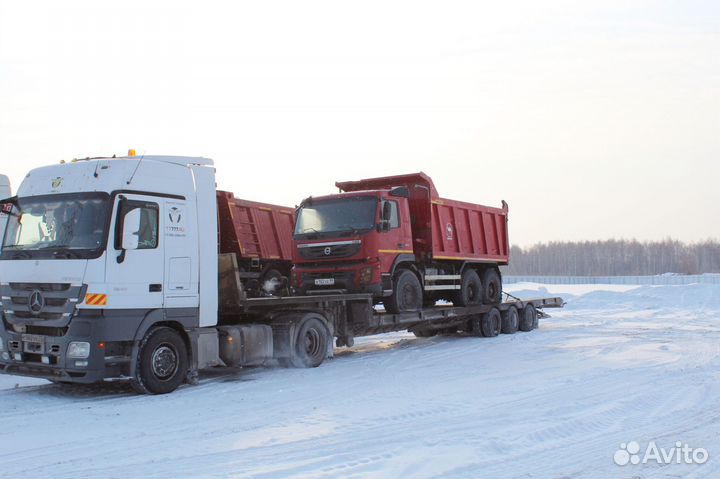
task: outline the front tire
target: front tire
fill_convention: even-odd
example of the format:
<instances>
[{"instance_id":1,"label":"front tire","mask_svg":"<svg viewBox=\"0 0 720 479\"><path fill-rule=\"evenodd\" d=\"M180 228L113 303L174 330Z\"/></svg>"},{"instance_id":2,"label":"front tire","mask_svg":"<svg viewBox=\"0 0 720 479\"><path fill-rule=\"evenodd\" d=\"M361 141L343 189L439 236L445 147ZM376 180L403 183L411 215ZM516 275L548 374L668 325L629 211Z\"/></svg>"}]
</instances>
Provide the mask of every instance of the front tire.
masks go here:
<instances>
[{"instance_id":1,"label":"front tire","mask_svg":"<svg viewBox=\"0 0 720 479\"><path fill-rule=\"evenodd\" d=\"M421 309L423 304L423 292L419 281L416 275L411 271L406 269L400 271L396 276L392 295L385 300L385 308L387 312L394 314L405 312L417 311Z\"/></svg>"},{"instance_id":2,"label":"front tire","mask_svg":"<svg viewBox=\"0 0 720 479\"><path fill-rule=\"evenodd\" d=\"M172 392L184 382L188 369L188 358L186 344L178 332L168 327L160 327L151 331L142 342L138 353L135 376L131 381L131 385L137 392L145 394L164 394Z\"/></svg>"}]
</instances>

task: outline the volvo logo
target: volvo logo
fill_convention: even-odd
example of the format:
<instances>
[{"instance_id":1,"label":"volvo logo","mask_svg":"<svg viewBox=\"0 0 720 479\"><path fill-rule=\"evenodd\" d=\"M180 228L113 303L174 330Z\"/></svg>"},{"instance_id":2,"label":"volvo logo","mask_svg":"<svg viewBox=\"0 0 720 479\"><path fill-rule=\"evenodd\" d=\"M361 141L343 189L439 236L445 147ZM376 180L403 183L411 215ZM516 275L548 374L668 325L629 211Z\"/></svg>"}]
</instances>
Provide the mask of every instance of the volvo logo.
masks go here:
<instances>
[{"instance_id":1,"label":"volvo logo","mask_svg":"<svg viewBox=\"0 0 720 479\"><path fill-rule=\"evenodd\" d=\"M30 312L35 315L39 314L45 306L45 300L43 296L40 291L36 290L30 294L28 301Z\"/></svg>"},{"instance_id":2,"label":"volvo logo","mask_svg":"<svg viewBox=\"0 0 720 479\"><path fill-rule=\"evenodd\" d=\"M324 250L324 254L325 256L329 256L332 252L331 248L330 247L326 247Z\"/></svg>"}]
</instances>

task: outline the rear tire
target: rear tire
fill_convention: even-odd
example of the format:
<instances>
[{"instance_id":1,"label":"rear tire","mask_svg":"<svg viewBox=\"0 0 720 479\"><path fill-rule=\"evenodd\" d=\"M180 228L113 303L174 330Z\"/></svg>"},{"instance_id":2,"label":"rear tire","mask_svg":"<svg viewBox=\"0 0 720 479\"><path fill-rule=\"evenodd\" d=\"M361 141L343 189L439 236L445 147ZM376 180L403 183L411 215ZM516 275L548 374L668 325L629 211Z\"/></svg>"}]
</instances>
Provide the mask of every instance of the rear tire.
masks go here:
<instances>
[{"instance_id":1,"label":"rear tire","mask_svg":"<svg viewBox=\"0 0 720 479\"><path fill-rule=\"evenodd\" d=\"M172 392L184 382L188 371L188 358L186 344L178 332L168 327L160 327L151 331L142 342L139 349L136 366L135 376L131 381L131 385L136 392L147 394L164 394Z\"/></svg>"},{"instance_id":2,"label":"rear tire","mask_svg":"<svg viewBox=\"0 0 720 479\"><path fill-rule=\"evenodd\" d=\"M501 324L502 320L500 311L496 308L492 308L491 310L484 314L483 314L481 322L481 329L483 337L494 337L498 335L501 328Z\"/></svg>"},{"instance_id":3,"label":"rear tire","mask_svg":"<svg viewBox=\"0 0 720 479\"><path fill-rule=\"evenodd\" d=\"M290 362L295 368L311 368L318 367L324 360L327 355L329 333L324 323L317 317L311 316L306 318L298 324L296 331L295 344Z\"/></svg>"},{"instance_id":4,"label":"rear tire","mask_svg":"<svg viewBox=\"0 0 720 479\"><path fill-rule=\"evenodd\" d=\"M483 294L483 286L477 271L469 268L463 272L461 279L461 286L460 290L456 291L453 297L453 302L455 306L467 306L479 304L482 302Z\"/></svg>"},{"instance_id":5,"label":"rear tire","mask_svg":"<svg viewBox=\"0 0 720 479\"><path fill-rule=\"evenodd\" d=\"M421 309L423 304L423 291L417 276L412 272L406 269L402 269L396 276L394 282L393 294L384 300L384 305L387 312L394 314L417 311Z\"/></svg>"},{"instance_id":6,"label":"rear tire","mask_svg":"<svg viewBox=\"0 0 720 479\"><path fill-rule=\"evenodd\" d=\"M519 329L524 332L528 332L532 330L535 326L537 321L537 313L535 307L531 304L527 304L522 312L522 316L520 320Z\"/></svg>"},{"instance_id":7,"label":"rear tire","mask_svg":"<svg viewBox=\"0 0 720 479\"><path fill-rule=\"evenodd\" d=\"M513 334L518 331L519 325L519 314L517 308L511 305L502 315L502 333L507 334Z\"/></svg>"},{"instance_id":8,"label":"rear tire","mask_svg":"<svg viewBox=\"0 0 720 479\"><path fill-rule=\"evenodd\" d=\"M500 303L502 299L502 284L500 275L496 268L489 268L483 273L482 286L482 302L485 304L493 304Z\"/></svg>"}]
</instances>

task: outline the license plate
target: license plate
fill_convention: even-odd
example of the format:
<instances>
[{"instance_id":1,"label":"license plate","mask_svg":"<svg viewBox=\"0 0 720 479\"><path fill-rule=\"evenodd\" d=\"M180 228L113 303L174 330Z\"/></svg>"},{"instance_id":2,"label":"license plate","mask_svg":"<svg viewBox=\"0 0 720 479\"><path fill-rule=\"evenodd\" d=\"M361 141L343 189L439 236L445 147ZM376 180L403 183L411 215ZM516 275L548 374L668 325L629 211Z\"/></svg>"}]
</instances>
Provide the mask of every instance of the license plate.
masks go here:
<instances>
[{"instance_id":1,"label":"license plate","mask_svg":"<svg viewBox=\"0 0 720 479\"><path fill-rule=\"evenodd\" d=\"M30 353L40 354L44 353L44 337L39 335L26 334L22 334L23 348L23 352Z\"/></svg>"},{"instance_id":2,"label":"license plate","mask_svg":"<svg viewBox=\"0 0 720 479\"><path fill-rule=\"evenodd\" d=\"M24 342L28 342L43 343L44 341L44 336L40 335L26 334L22 334L22 341Z\"/></svg>"},{"instance_id":3,"label":"license plate","mask_svg":"<svg viewBox=\"0 0 720 479\"><path fill-rule=\"evenodd\" d=\"M335 283L335 279L333 278L321 278L319 279L315 279L314 282L315 285L320 286L334 285Z\"/></svg>"}]
</instances>

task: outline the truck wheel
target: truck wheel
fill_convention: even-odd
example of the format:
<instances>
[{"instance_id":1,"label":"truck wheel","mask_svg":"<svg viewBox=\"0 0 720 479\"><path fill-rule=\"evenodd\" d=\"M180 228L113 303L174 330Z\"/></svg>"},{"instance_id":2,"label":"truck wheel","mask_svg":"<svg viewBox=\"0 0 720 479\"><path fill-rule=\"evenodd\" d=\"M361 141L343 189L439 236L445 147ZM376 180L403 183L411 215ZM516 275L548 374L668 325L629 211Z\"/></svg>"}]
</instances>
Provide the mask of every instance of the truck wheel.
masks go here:
<instances>
[{"instance_id":1,"label":"truck wheel","mask_svg":"<svg viewBox=\"0 0 720 479\"><path fill-rule=\"evenodd\" d=\"M493 268L490 268L484 271L482 282L483 290L482 302L486 304L491 304L500 303L502 299L502 287L501 278L497 270Z\"/></svg>"},{"instance_id":2,"label":"truck wheel","mask_svg":"<svg viewBox=\"0 0 720 479\"><path fill-rule=\"evenodd\" d=\"M467 269L462 273L461 284L461 288L453 295L453 302L455 306L466 306L480 304L483 298L483 285L477 272L473 269Z\"/></svg>"},{"instance_id":3,"label":"truck wheel","mask_svg":"<svg viewBox=\"0 0 720 479\"><path fill-rule=\"evenodd\" d=\"M520 320L519 329L524 332L530 331L534 328L537 321L537 313L535 307L531 304L527 304L522 312L522 316Z\"/></svg>"},{"instance_id":4,"label":"truck wheel","mask_svg":"<svg viewBox=\"0 0 720 479\"><path fill-rule=\"evenodd\" d=\"M188 365L187 348L184 341L178 332L168 327L161 327L152 331L141 343L137 360L135 376L131 381L131 385L137 392L147 394L163 394L172 392L183 383L187 373Z\"/></svg>"},{"instance_id":5,"label":"truck wheel","mask_svg":"<svg viewBox=\"0 0 720 479\"><path fill-rule=\"evenodd\" d=\"M394 287L392 295L385 300L385 308L387 312L394 314L411 311L417 311L421 309L423 302L423 291L417 276L412 272L406 269L401 271L397 275L394 282Z\"/></svg>"},{"instance_id":6,"label":"truck wheel","mask_svg":"<svg viewBox=\"0 0 720 479\"><path fill-rule=\"evenodd\" d=\"M294 349L290 361L293 366L297 368L311 368L318 367L324 360L327 354L328 348L328 331L324 323L318 318L310 315L298 324Z\"/></svg>"},{"instance_id":7,"label":"truck wheel","mask_svg":"<svg viewBox=\"0 0 720 479\"><path fill-rule=\"evenodd\" d=\"M491 310L486 313L482 315L481 324L481 332L484 337L494 337L498 335L500 331L501 325L502 320L500 311L496 308L492 308Z\"/></svg>"},{"instance_id":8,"label":"truck wheel","mask_svg":"<svg viewBox=\"0 0 720 479\"><path fill-rule=\"evenodd\" d=\"M519 314L517 308L511 305L502 315L502 333L507 334L512 334L518 331L519 325Z\"/></svg>"}]
</instances>

